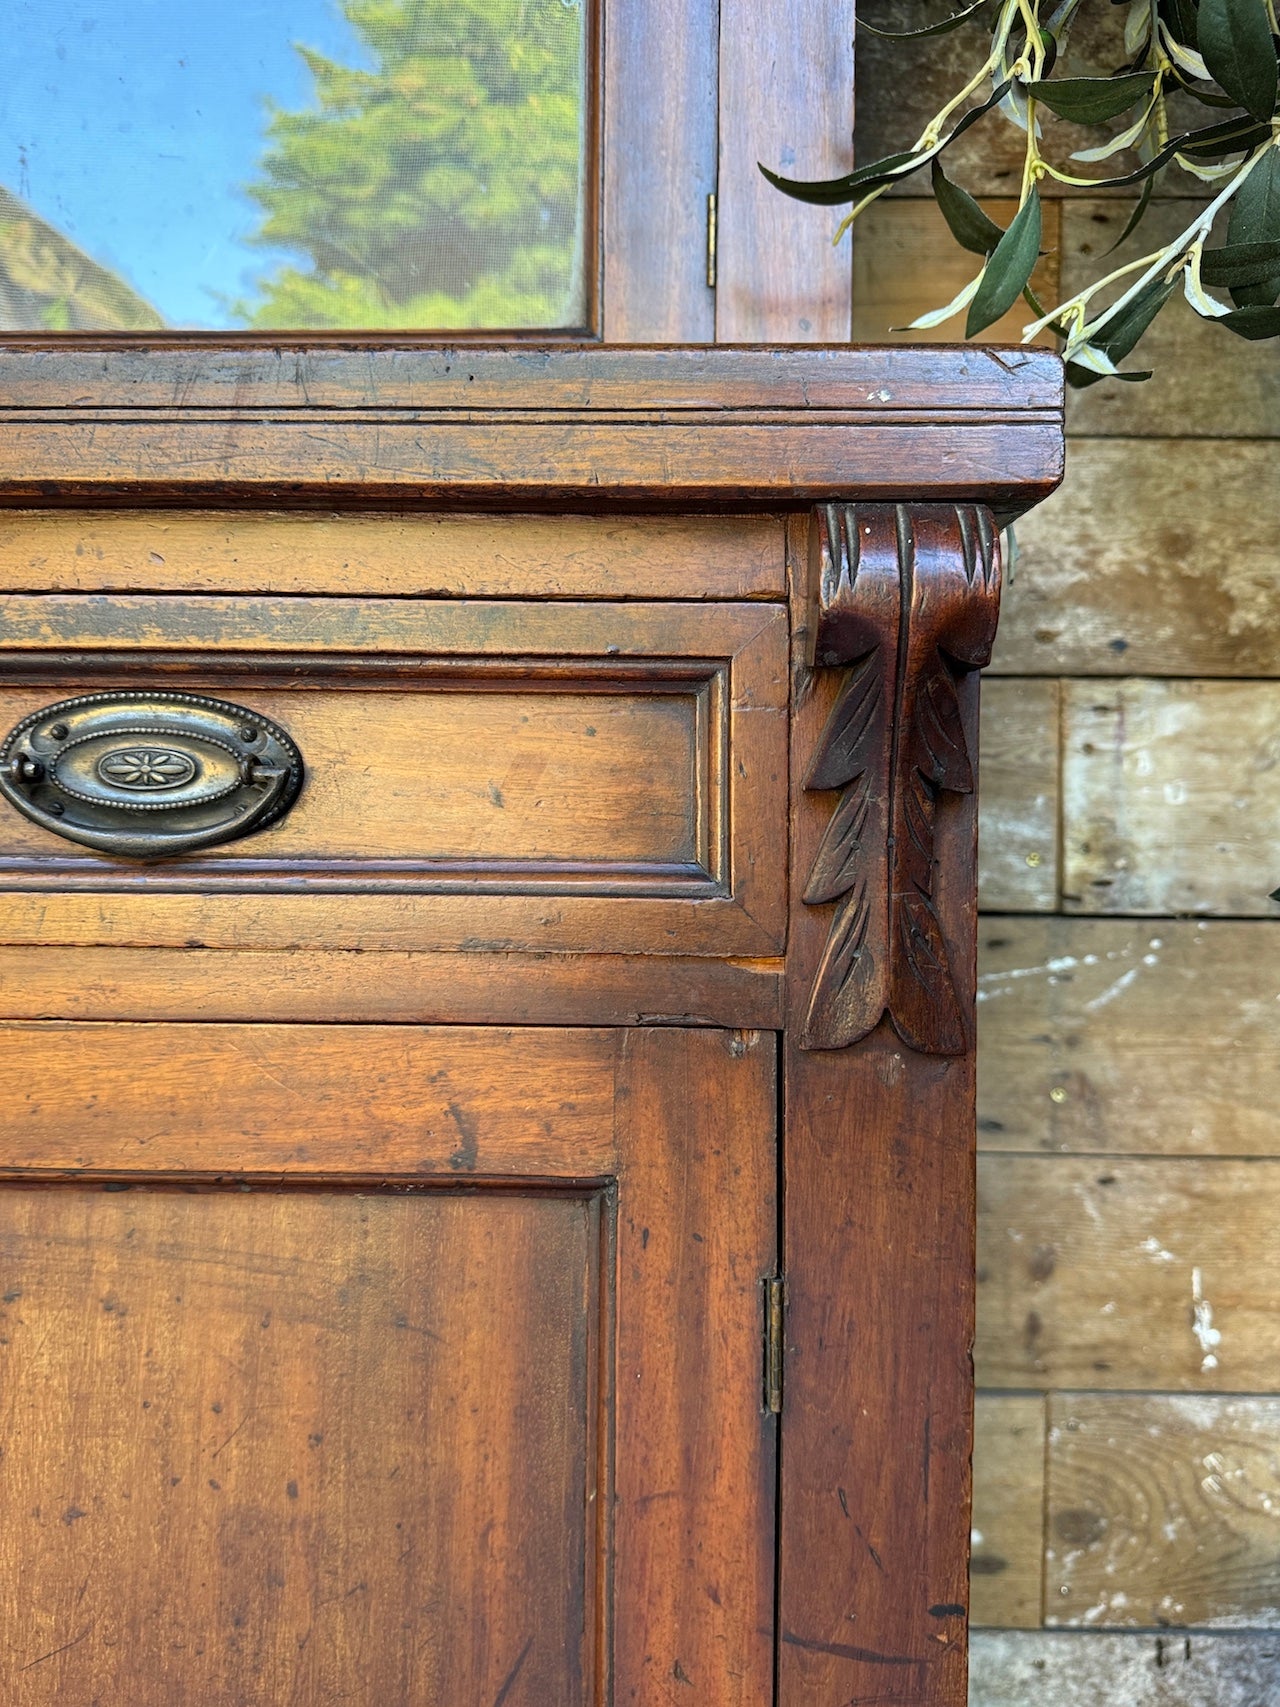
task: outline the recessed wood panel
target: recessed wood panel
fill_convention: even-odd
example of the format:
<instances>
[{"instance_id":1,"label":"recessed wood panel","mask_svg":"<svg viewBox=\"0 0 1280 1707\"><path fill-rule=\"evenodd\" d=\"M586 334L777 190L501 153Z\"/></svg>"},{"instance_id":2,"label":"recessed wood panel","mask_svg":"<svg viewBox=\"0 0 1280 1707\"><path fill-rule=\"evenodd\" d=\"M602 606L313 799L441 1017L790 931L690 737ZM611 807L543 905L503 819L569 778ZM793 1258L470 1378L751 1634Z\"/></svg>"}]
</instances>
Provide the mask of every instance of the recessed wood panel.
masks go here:
<instances>
[{"instance_id":1,"label":"recessed wood panel","mask_svg":"<svg viewBox=\"0 0 1280 1707\"><path fill-rule=\"evenodd\" d=\"M259 713L285 728L304 753L307 769L302 799L285 820L257 836L144 872L144 885L161 889L234 872L296 885L299 879L365 885L378 879L553 884L558 880L617 889L684 880L713 886L721 860L711 813L722 763L720 727L713 728L711 698L721 684L711 679L567 684L562 692L523 682L471 690L459 684L433 692L361 691L358 679L332 692L280 692L268 665L242 693ZM100 889L136 883L136 868L89 855L8 809L0 817L0 874L42 878L46 886L76 879ZM7 729L48 702L48 690L0 691L0 722ZM208 683L192 678L190 692L210 691Z\"/></svg>"},{"instance_id":2,"label":"recessed wood panel","mask_svg":"<svg viewBox=\"0 0 1280 1707\"><path fill-rule=\"evenodd\" d=\"M782 609L762 604L567 603L13 593L4 601L6 650L0 650L0 728L66 696L147 686L225 698L280 723L302 748L307 778L293 811L266 831L208 852L147 864L98 857L5 809L0 812L0 912L19 941L34 922L21 891L61 892L39 904L42 940L92 941L248 947L314 946L774 954L785 922L784 839L787 619ZM77 890L95 896L87 913L77 908Z\"/></svg>"},{"instance_id":3,"label":"recessed wood panel","mask_svg":"<svg viewBox=\"0 0 1280 1707\"><path fill-rule=\"evenodd\" d=\"M587 1550L594 1527L589 1399L598 1332L591 1308L600 1251L594 1206L585 1199L86 1190L0 1190L5 1451L0 1463L0 1679L12 1707L78 1702L124 1707L202 1700L272 1707L284 1701L432 1704L519 1699L574 1704L591 1698Z\"/></svg>"}]
</instances>

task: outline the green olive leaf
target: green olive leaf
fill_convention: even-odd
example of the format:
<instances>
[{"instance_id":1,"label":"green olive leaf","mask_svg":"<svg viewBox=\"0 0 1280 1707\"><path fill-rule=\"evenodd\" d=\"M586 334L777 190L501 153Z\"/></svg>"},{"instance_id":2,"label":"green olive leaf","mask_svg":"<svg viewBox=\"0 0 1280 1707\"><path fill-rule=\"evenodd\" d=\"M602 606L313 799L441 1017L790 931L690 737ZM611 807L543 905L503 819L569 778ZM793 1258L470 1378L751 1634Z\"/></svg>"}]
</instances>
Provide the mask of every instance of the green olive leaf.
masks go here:
<instances>
[{"instance_id":1,"label":"green olive leaf","mask_svg":"<svg viewBox=\"0 0 1280 1707\"><path fill-rule=\"evenodd\" d=\"M1198 14L1197 39L1200 52L1211 75L1227 95L1244 107L1255 119L1266 123L1274 115L1277 99L1277 60L1265 0L1201 0Z\"/></svg>"},{"instance_id":2,"label":"green olive leaf","mask_svg":"<svg viewBox=\"0 0 1280 1707\"><path fill-rule=\"evenodd\" d=\"M990 218L970 194L947 178L939 159L935 158L930 169L935 200L952 234L959 245L972 253L988 256L996 249L1004 234L1003 229Z\"/></svg>"},{"instance_id":3,"label":"green olive leaf","mask_svg":"<svg viewBox=\"0 0 1280 1707\"><path fill-rule=\"evenodd\" d=\"M1258 162L1238 190L1232 202L1226 237L1228 247L1269 243L1280 239L1280 150L1271 149ZM1238 306L1269 306L1280 296L1280 266L1260 280L1231 288L1231 296Z\"/></svg>"},{"instance_id":4,"label":"green olive leaf","mask_svg":"<svg viewBox=\"0 0 1280 1707\"><path fill-rule=\"evenodd\" d=\"M967 316L965 336L972 337L1000 318L1017 301L1030 278L1039 256L1042 231L1042 211L1038 191L1033 183L1026 199L991 255Z\"/></svg>"},{"instance_id":5,"label":"green olive leaf","mask_svg":"<svg viewBox=\"0 0 1280 1707\"><path fill-rule=\"evenodd\" d=\"M1251 285L1264 283L1280 270L1280 240L1270 242L1229 244L1223 247L1205 250L1201 258L1201 278L1206 285Z\"/></svg>"},{"instance_id":6,"label":"green olive leaf","mask_svg":"<svg viewBox=\"0 0 1280 1707\"><path fill-rule=\"evenodd\" d=\"M1217 318L1215 322L1242 337L1252 341L1268 339L1280 336L1280 306L1252 305L1236 309Z\"/></svg>"},{"instance_id":7,"label":"green olive leaf","mask_svg":"<svg viewBox=\"0 0 1280 1707\"><path fill-rule=\"evenodd\" d=\"M1030 82L1025 86L1028 94L1047 106L1060 117L1076 123L1091 124L1103 122L1117 116L1151 93L1155 83L1155 73L1143 71L1115 78L1068 78Z\"/></svg>"}]
</instances>

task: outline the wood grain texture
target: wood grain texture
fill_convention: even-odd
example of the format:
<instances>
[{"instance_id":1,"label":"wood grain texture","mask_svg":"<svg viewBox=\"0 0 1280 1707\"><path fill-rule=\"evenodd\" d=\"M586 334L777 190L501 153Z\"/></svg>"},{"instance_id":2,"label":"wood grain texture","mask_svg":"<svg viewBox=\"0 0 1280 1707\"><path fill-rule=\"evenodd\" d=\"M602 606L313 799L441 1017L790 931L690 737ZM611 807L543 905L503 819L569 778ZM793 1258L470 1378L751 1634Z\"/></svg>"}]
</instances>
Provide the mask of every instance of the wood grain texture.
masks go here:
<instances>
[{"instance_id":1,"label":"wood grain texture","mask_svg":"<svg viewBox=\"0 0 1280 1707\"><path fill-rule=\"evenodd\" d=\"M0 511L0 590L313 594L410 597L701 599L786 596L783 519L769 516L592 516L315 513L304 511Z\"/></svg>"},{"instance_id":2,"label":"wood grain texture","mask_svg":"<svg viewBox=\"0 0 1280 1707\"><path fill-rule=\"evenodd\" d=\"M719 15L715 0L625 0L605 7L602 106L603 229L602 336L612 343L709 343L714 340L715 302L706 273L706 197L716 188ZM654 77L656 56L661 56L662 76Z\"/></svg>"},{"instance_id":3,"label":"wood grain texture","mask_svg":"<svg viewBox=\"0 0 1280 1707\"><path fill-rule=\"evenodd\" d=\"M417 954L322 950L66 949L0 948L0 1019L356 1022L414 1024L701 1026L779 1030L784 1023L781 962L627 955Z\"/></svg>"},{"instance_id":4,"label":"wood grain texture","mask_svg":"<svg viewBox=\"0 0 1280 1707\"><path fill-rule=\"evenodd\" d=\"M1280 643L1275 616L1274 515L1280 507L1280 470L1273 440L1212 442L1156 438L1074 439L1065 485L1019 525L1020 570L1005 596L991 671L1010 674L1272 677L1280 675Z\"/></svg>"},{"instance_id":5,"label":"wood grain texture","mask_svg":"<svg viewBox=\"0 0 1280 1707\"><path fill-rule=\"evenodd\" d=\"M1073 434L1241 439L1274 436L1280 417L1280 353L1273 343L1252 344L1202 320L1179 295L1158 317L1126 366L1154 373L1145 383L1101 385L1074 392L1068 406L1068 428ZM1128 209L1123 202L1091 199L1063 204L1061 287L1067 296L1098 275L1103 254L1107 271L1151 252L1189 227L1199 210L1193 203L1154 199L1139 231L1109 255L1128 219Z\"/></svg>"},{"instance_id":6,"label":"wood grain texture","mask_svg":"<svg viewBox=\"0 0 1280 1707\"><path fill-rule=\"evenodd\" d=\"M785 1066L787 1181L784 1203L788 1307L786 1441L781 1470L779 1707L844 1707L852 1699L959 1707L966 1690L965 1640L972 1405L971 1343L973 1056L938 1057L907 1050L884 1023L852 1051L801 1051L790 1033ZM972 1001L976 824L972 796L950 796L938 818L939 908L962 1006ZM809 871L829 818L819 799L799 788L804 765L831 710L836 684L809 673L811 606L803 599L796 606L797 694L793 727L792 868ZM824 921L794 897L788 969L793 1016L805 1011L826 935ZM967 737L976 738L976 677L960 684Z\"/></svg>"},{"instance_id":7,"label":"wood grain texture","mask_svg":"<svg viewBox=\"0 0 1280 1707\"><path fill-rule=\"evenodd\" d=\"M840 214L785 197L761 177L758 161L789 177L823 179L849 171L853 162L853 4L779 8L770 0L722 0L720 12L719 113L719 253L715 324L717 343L836 343L850 337L850 273L848 239L834 247L830 241Z\"/></svg>"},{"instance_id":8,"label":"wood grain texture","mask_svg":"<svg viewBox=\"0 0 1280 1707\"><path fill-rule=\"evenodd\" d=\"M1059 884L1060 775L1060 693L1057 681L987 679L983 686L980 729L981 775L979 790L979 905L984 911L1051 912L1057 908Z\"/></svg>"},{"instance_id":9,"label":"wood grain texture","mask_svg":"<svg viewBox=\"0 0 1280 1707\"><path fill-rule=\"evenodd\" d=\"M868 497L919 497L922 490L1019 512L1048 492L1061 477L1061 367L1046 351L867 351L834 347L804 351L500 347L273 350L248 346L130 344L95 354L73 343L17 339L0 350L0 501L21 505L107 500L308 502L330 510L340 501L450 509L613 508L620 502L666 507L790 505L860 490ZM926 438L900 430L928 422Z\"/></svg>"},{"instance_id":10,"label":"wood grain texture","mask_svg":"<svg viewBox=\"0 0 1280 1707\"><path fill-rule=\"evenodd\" d=\"M950 303L976 274L981 260L956 246L934 201L887 197L866 208L853 227L853 335L856 340L870 342L955 343L963 329L959 317L929 329L911 329L913 319ZM1030 282L1039 299L1047 304L1059 300L1060 203L1046 200L1042 208L1043 254ZM1021 300L982 334L985 340L1020 344L1024 327L1034 316ZM982 209L1004 229L1017 211L1017 197L985 198ZM860 51L873 54L891 45L864 38ZM1045 331L1034 341L1055 348L1054 335Z\"/></svg>"},{"instance_id":11,"label":"wood grain texture","mask_svg":"<svg viewBox=\"0 0 1280 1707\"><path fill-rule=\"evenodd\" d=\"M674 678L637 683L536 684L525 678L398 693L390 683L362 691L359 680L336 681L333 691L288 691L289 672L266 667L248 685L254 711L287 730L305 755L307 778L297 812L228 853L212 849L180 865L141 872L75 847L8 808L0 821L0 871L57 885L169 887L180 874L189 888L239 872L255 886L313 883L369 888L382 880L406 887L418 879L474 883L642 890L656 885L698 884L711 893L728 879L719 827L726 810L724 728L713 704L727 684ZM49 703L49 688L0 689L0 727L8 729Z\"/></svg>"},{"instance_id":12,"label":"wood grain texture","mask_svg":"<svg viewBox=\"0 0 1280 1707\"><path fill-rule=\"evenodd\" d=\"M1264 1633L1188 1635L1173 1631L1161 1634L978 1632L974 1638L970 1707L1027 1707L1027 1703L1068 1703L1074 1707L1198 1707L1259 1707L1273 1699L1280 1684L1280 1640Z\"/></svg>"},{"instance_id":13,"label":"wood grain texture","mask_svg":"<svg viewBox=\"0 0 1280 1707\"><path fill-rule=\"evenodd\" d=\"M612 1111L615 1034L608 1031L389 1026L238 1025L18 1023L4 1029L9 1046L0 1053L0 1105L8 1111L0 1170L11 1177L146 1174L201 1178L231 1174L274 1179L373 1176L377 1178L610 1176L617 1168ZM43 1063L37 1077L24 1064L35 1057Z\"/></svg>"},{"instance_id":14,"label":"wood grain texture","mask_svg":"<svg viewBox=\"0 0 1280 1707\"><path fill-rule=\"evenodd\" d=\"M959 694L964 677L988 660L998 612L1001 564L990 513L961 507L830 505L814 513L811 582L818 594L814 660L818 667L849 666L802 780L805 791L838 794L801 898L809 907L835 904L801 1039L801 1048L840 1048L864 1038L886 1014L900 1037L912 1048L935 1054L962 1054L968 1035L937 910L936 823L943 796L975 792L975 769Z\"/></svg>"},{"instance_id":15,"label":"wood grain texture","mask_svg":"<svg viewBox=\"0 0 1280 1707\"><path fill-rule=\"evenodd\" d=\"M786 789L786 613L765 604L621 604L234 598L157 595L11 594L5 602L13 650L0 659L0 673L24 685L0 700L16 717L84 687L135 687L140 676L222 694L276 716L302 744L309 772L298 813L224 863L218 856L142 872L86 857L8 812L0 848L11 886L5 905L11 927L24 931L18 887L58 889L47 939L75 940L240 946L595 948L776 953L785 923L785 851L775 831ZM79 909L75 892L116 892L114 902ZM247 896L271 889L295 892L256 906ZM600 907L606 899L620 933L611 939ZM637 836L651 841L637 863Z\"/></svg>"},{"instance_id":16,"label":"wood grain texture","mask_svg":"<svg viewBox=\"0 0 1280 1707\"><path fill-rule=\"evenodd\" d=\"M1266 1392L1272 1386L1280 1342L1280 1261L1272 1234L1280 1202L1280 1165L1271 1160L1235 1161L1215 1158L997 1157L979 1159L978 1369L979 1384L998 1387Z\"/></svg>"},{"instance_id":17,"label":"wood grain texture","mask_svg":"<svg viewBox=\"0 0 1280 1707\"><path fill-rule=\"evenodd\" d=\"M1116 682L1068 682L1063 693L1064 905L1071 912L1144 914L1191 913L1275 917L1280 906L1269 898L1280 879L1280 799L1271 777L1280 760L1280 686L1272 683L1127 679Z\"/></svg>"},{"instance_id":18,"label":"wood grain texture","mask_svg":"<svg viewBox=\"0 0 1280 1707\"><path fill-rule=\"evenodd\" d=\"M616 1231L619 1296L637 1301L619 1314L616 1378L619 1410L615 1501L616 1695L618 1703L678 1702L682 1696L717 1707L759 1707L773 1687L777 1419L763 1411L761 1373L762 1279L776 1263L776 1040L766 1033L624 1033L619 1060L618 1142L624 1157Z\"/></svg>"},{"instance_id":19,"label":"wood grain texture","mask_svg":"<svg viewBox=\"0 0 1280 1707\"><path fill-rule=\"evenodd\" d=\"M1041 1623L1044 1539L1042 1530L1046 1431L1045 1401L1039 1397L990 1393L977 1395L975 1413L972 1551L970 1566L970 1618L972 1627L1037 1628Z\"/></svg>"},{"instance_id":20,"label":"wood grain texture","mask_svg":"<svg viewBox=\"0 0 1280 1707\"><path fill-rule=\"evenodd\" d=\"M1245 1626L1266 1630L1280 1624L1275 1562L1280 1533L1280 1397L1061 1394L1049 1399L1046 1608L1052 1624L1084 1626Z\"/></svg>"},{"instance_id":21,"label":"wood grain texture","mask_svg":"<svg viewBox=\"0 0 1280 1707\"><path fill-rule=\"evenodd\" d=\"M1280 1156L1280 1060L1274 1035L1280 998L1280 925L1258 921L1154 921L987 918L979 933L979 1145L987 1150L1151 1154Z\"/></svg>"},{"instance_id":22,"label":"wood grain texture","mask_svg":"<svg viewBox=\"0 0 1280 1707\"><path fill-rule=\"evenodd\" d=\"M600 1247L588 1204L570 1199L432 1197L11 1190L0 1193L6 1451L0 1477L8 1517L0 1550L0 1678L14 1707L77 1701L147 1705L199 1698L265 1707L283 1700L492 1701L519 1683L532 1699L579 1704L594 1699L585 1559L595 1520L588 1494L588 1365L600 1346L588 1305Z\"/></svg>"}]
</instances>

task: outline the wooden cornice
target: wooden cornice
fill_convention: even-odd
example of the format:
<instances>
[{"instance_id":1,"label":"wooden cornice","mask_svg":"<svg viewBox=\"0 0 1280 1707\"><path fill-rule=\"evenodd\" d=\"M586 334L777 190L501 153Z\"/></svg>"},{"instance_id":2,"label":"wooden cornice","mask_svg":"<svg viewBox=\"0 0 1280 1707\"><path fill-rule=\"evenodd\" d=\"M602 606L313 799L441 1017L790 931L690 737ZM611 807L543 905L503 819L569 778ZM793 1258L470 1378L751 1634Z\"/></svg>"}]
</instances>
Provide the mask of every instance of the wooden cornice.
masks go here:
<instances>
[{"instance_id":1,"label":"wooden cornice","mask_svg":"<svg viewBox=\"0 0 1280 1707\"><path fill-rule=\"evenodd\" d=\"M407 503L458 508L723 508L799 506L836 499L983 502L1002 518L1022 512L1054 489L1062 474L1062 380L1058 358L1039 349L871 347L753 348L317 343L66 337L12 337L0 345L0 503L228 501Z\"/></svg>"}]
</instances>

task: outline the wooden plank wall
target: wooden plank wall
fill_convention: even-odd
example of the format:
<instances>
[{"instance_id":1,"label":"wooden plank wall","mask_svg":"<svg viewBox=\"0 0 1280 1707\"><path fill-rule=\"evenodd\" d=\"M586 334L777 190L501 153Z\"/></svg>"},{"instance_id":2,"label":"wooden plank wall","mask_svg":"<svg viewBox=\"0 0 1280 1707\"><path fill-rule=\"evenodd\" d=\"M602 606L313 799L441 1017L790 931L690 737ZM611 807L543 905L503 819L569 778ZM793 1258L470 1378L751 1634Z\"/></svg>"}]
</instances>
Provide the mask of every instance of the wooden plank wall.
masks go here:
<instances>
[{"instance_id":1,"label":"wooden plank wall","mask_svg":"<svg viewBox=\"0 0 1280 1707\"><path fill-rule=\"evenodd\" d=\"M1067 483L1019 532L1022 556L984 698L980 1032L980 1257L972 1707L1260 1707L1280 1699L1280 913L1280 696L1280 351L1206 329L1180 302L1137 352L1158 376L1144 385L1098 386L1071 399ZM855 338L869 340L948 300L975 270L916 186L873 205L854 232ZM859 35L857 158L863 162L915 139L981 38L967 31L906 46ZM1054 204L1046 224L1043 288L1068 288L1117 237L1129 210L1122 198L1080 195ZM1020 162L1020 133L983 124L967 134L954 174L1004 219ZM954 8L911 0L868 0L862 14L881 27L912 27ZM1145 235L1182 228L1198 186L1155 204ZM1101 47L1092 22L1076 50L1085 61ZM1016 310L998 332L1017 337L1026 315Z\"/></svg>"}]
</instances>

